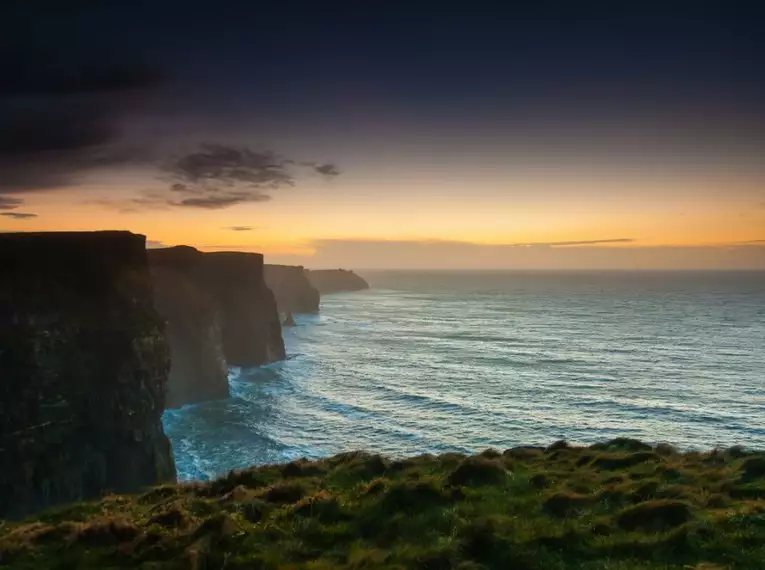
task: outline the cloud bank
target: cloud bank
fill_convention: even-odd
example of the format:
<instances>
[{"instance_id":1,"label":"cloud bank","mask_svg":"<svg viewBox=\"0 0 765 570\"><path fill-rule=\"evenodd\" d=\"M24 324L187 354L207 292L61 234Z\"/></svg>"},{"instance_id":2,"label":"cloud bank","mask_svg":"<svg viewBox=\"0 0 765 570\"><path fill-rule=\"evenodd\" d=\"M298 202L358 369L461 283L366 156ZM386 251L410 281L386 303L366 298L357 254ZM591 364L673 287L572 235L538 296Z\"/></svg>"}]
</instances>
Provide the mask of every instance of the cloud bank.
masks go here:
<instances>
[{"instance_id":1,"label":"cloud bank","mask_svg":"<svg viewBox=\"0 0 765 570\"><path fill-rule=\"evenodd\" d=\"M157 84L163 75L156 69L130 60L129 56L115 56L99 62L99 49L77 52L57 54L56 58L42 55L27 45L11 46L7 62L3 57L3 74L0 100L0 209L20 206L26 193L62 188L75 184L83 174L96 169L129 163L142 159L143 153L126 148L122 143L119 123L135 105L139 93Z\"/></svg>"},{"instance_id":2,"label":"cloud bank","mask_svg":"<svg viewBox=\"0 0 765 570\"><path fill-rule=\"evenodd\" d=\"M614 238L599 240L575 240L560 242L536 242L517 244L482 244L453 241L421 240L358 240L326 239L307 243L314 251L313 255L290 256L282 255L268 256L269 262L302 265L311 268L328 268L345 267L361 269L507 269L542 270L565 269L573 270L590 269L619 269L623 270L654 269L765 269L765 243L727 244L712 246L641 246L631 238Z\"/></svg>"}]
</instances>

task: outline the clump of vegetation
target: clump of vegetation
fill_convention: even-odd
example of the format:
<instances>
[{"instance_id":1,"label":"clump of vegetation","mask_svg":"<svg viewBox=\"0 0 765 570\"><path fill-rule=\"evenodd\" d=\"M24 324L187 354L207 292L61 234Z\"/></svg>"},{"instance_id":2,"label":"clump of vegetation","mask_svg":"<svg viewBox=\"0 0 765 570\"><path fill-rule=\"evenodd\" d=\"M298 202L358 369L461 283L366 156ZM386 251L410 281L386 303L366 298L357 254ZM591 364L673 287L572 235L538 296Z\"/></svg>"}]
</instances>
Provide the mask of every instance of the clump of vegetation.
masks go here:
<instances>
[{"instance_id":1,"label":"clump of vegetation","mask_svg":"<svg viewBox=\"0 0 765 570\"><path fill-rule=\"evenodd\" d=\"M472 456L451 453L394 460L366 453L348 453L318 461L301 461L236 471L212 482L160 486L136 495L112 495L101 500L58 507L25 521L0 521L0 567L35 570L144 568L148 569L297 569L374 568L568 570L725 570L765 568L765 455L738 448L683 453L665 444L653 448L635 440L620 439L585 448L558 441L548 447L520 447L502 452L491 450Z\"/></svg>"},{"instance_id":2,"label":"clump of vegetation","mask_svg":"<svg viewBox=\"0 0 765 570\"><path fill-rule=\"evenodd\" d=\"M447 478L448 483L454 485L475 485L498 484L507 476L507 472L502 463L494 459L490 459L483 456L470 457L461 462L457 467Z\"/></svg>"},{"instance_id":3,"label":"clump of vegetation","mask_svg":"<svg viewBox=\"0 0 765 570\"><path fill-rule=\"evenodd\" d=\"M679 501L667 500L654 500L643 502L627 508L618 515L618 525L628 530L642 529L647 530L664 530L682 525L692 519L692 513L690 505Z\"/></svg>"}]
</instances>

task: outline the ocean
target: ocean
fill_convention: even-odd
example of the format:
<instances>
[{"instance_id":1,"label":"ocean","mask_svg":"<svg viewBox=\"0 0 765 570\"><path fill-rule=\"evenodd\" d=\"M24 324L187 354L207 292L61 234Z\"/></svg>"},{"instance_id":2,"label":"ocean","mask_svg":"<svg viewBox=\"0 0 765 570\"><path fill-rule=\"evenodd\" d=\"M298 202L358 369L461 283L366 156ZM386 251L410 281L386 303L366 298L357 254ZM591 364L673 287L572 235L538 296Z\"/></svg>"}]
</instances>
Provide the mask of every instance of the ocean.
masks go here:
<instances>
[{"instance_id":1,"label":"ocean","mask_svg":"<svg viewBox=\"0 0 765 570\"><path fill-rule=\"evenodd\" d=\"M230 370L231 398L164 412L164 426L172 443L181 480L208 479L232 469L305 457L317 458L358 448L395 456L450 451L466 452L528 444L546 445L560 438L584 445L621 436L670 443L686 450L736 445L765 449L765 272L359 272L372 284L369 291L324 296L319 315L296 315L297 327L284 331L288 360L257 369Z\"/></svg>"}]
</instances>

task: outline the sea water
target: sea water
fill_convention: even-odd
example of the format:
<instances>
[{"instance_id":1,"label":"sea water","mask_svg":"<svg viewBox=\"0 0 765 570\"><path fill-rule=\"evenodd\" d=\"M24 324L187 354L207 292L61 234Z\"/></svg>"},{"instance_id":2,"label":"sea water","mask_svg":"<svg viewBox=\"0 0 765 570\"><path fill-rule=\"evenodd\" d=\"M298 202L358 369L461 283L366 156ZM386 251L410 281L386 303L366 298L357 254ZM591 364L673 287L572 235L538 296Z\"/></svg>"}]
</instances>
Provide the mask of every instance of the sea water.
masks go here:
<instances>
[{"instance_id":1,"label":"sea water","mask_svg":"<svg viewBox=\"0 0 765 570\"><path fill-rule=\"evenodd\" d=\"M584 444L627 436L650 442L668 442L685 449L737 445L765 449L765 272L366 272L371 290L323 296L320 315L296 315L297 327L283 330L289 359L262 368L230 371L231 398L165 412L164 420L182 479L206 479L236 468L361 449L399 456L425 452L470 451L527 444L547 444L559 439Z\"/></svg>"}]
</instances>

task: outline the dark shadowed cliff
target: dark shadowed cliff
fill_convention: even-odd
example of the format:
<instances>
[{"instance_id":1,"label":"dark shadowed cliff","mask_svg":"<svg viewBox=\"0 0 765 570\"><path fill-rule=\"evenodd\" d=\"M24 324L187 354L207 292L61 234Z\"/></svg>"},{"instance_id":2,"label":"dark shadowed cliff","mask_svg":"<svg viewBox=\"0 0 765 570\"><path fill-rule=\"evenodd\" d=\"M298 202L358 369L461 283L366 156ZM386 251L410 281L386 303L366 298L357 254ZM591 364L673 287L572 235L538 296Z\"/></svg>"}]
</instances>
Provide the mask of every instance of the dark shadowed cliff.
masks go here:
<instances>
[{"instance_id":1,"label":"dark shadowed cliff","mask_svg":"<svg viewBox=\"0 0 765 570\"><path fill-rule=\"evenodd\" d=\"M203 253L206 280L210 289L221 305L223 317L223 338L225 355L229 365L240 366L255 366L284 359L286 355L281 332L281 327L273 292L265 285L263 255L254 253L228 252Z\"/></svg>"},{"instance_id":2,"label":"dark shadowed cliff","mask_svg":"<svg viewBox=\"0 0 765 570\"><path fill-rule=\"evenodd\" d=\"M154 308L144 237L126 232L0 234L0 435L0 516L18 516L54 504L97 496L106 490L134 491L151 484L176 479L172 450L160 424L170 359L161 321Z\"/></svg>"},{"instance_id":3,"label":"dark shadowed cliff","mask_svg":"<svg viewBox=\"0 0 765 570\"><path fill-rule=\"evenodd\" d=\"M256 366L286 358L280 323L273 294L264 281L263 256L259 254L233 252L203 253L186 245L172 248L149 250L149 257L157 282L157 307L167 320L171 347L174 351L174 362L171 374L171 393L180 396L173 405L225 396L229 391L224 366ZM182 370L190 370L190 374L182 374ZM176 361L179 367L178 374L175 369Z\"/></svg>"},{"instance_id":4,"label":"dark shadowed cliff","mask_svg":"<svg viewBox=\"0 0 765 570\"><path fill-rule=\"evenodd\" d=\"M333 270L311 270L307 272L307 276L311 284L322 294L327 293L349 291L356 291L370 288L368 283L353 271L341 269Z\"/></svg>"},{"instance_id":5,"label":"dark shadowed cliff","mask_svg":"<svg viewBox=\"0 0 765 570\"><path fill-rule=\"evenodd\" d=\"M155 305L159 313L166 321L166 333L170 347L171 361L170 377L168 385L167 408L174 408L187 404L228 397L229 393L227 365L223 347L222 324L222 312L216 299L205 287L199 275L202 254L191 247L181 247L148 251L154 290Z\"/></svg>"},{"instance_id":6,"label":"dark shadowed cliff","mask_svg":"<svg viewBox=\"0 0 765 570\"><path fill-rule=\"evenodd\" d=\"M306 313L313 313L319 311L320 297L319 291L308 280L305 269L301 266L273 265L266 264L265 269L265 278L267 286L274 292L279 312Z\"/></svg>"}]
</instances>

